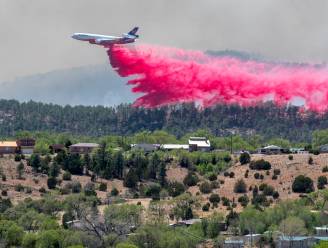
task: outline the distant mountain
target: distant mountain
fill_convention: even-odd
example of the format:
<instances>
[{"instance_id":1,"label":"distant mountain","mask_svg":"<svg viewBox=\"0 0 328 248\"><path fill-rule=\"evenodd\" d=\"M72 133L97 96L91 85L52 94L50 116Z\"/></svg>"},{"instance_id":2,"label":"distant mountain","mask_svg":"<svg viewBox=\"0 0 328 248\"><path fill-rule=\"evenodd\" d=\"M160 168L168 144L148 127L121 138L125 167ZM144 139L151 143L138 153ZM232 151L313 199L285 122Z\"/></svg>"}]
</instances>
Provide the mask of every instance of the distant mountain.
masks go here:
<instances>
[{"instance_id":1,"label":"distant mountain","mask_svg":"<svg viewBox=\"0 0 328 248\"><path fill-rule=\"evenodd\" d=\"M136 95L131 92L129 86L126 85L126 79L121 78L115 74L109 65L96 65L92 66L87 66L63 70L59 70L48 73L19 78L13 81L0 83L0 98L5 99L15 99L21 101L27 101L32 100L47 103L51 103L63 105L97 105L112 106L117 105L123 102L128 103L132 102L136 99Z\"/></svg>"}]
</instances>

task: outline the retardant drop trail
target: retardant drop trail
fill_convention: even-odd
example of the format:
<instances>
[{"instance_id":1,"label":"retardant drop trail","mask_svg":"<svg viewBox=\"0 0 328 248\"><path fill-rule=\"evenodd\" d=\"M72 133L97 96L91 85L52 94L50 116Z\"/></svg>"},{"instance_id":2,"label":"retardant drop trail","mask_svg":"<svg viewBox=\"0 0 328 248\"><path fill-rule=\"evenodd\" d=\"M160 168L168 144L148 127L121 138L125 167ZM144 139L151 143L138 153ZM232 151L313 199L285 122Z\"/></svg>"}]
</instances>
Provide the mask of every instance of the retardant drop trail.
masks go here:
<instances>
[{"instance_id":1,"label":"retardant drop trail","mask_svg":"<svg viewBox=\"0 0 328 248\"><path fill-rule=\"evenodd\" d=\"M284 66L280 64L275 64L252 61L243 61L235 58L225 57L213 57L197 51L188 51L180 49L147 45L140 45L135 47L119 46L113 46L108 52L111 64L121 77L132 77L128 83L134 86L131 91L138 93L144 93L142 97L138 98L134 104L135 106L152 107L185 102L196 102L207 108L218 103L237 104L247 106L259 103L270 99L279 105L286 104L296 98L302 98L307 109L319 112L324 112L328 110L328 67L304 66Z\"/></svg>"}]
</instances>

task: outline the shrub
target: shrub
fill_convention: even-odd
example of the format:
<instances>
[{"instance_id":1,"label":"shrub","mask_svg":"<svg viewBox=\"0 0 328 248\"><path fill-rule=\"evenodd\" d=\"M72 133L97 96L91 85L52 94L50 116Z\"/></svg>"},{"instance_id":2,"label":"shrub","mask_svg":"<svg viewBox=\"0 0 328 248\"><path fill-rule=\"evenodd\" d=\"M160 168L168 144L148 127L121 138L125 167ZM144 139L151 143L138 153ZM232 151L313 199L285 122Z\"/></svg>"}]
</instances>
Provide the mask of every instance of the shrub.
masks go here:
<instances>
[{"instance_id":1,"label":"shrub","mask_svg":"<svg viewBox=\"0 0 328 248\"><path fill-rule=\"evenodd\" d=\"M241 195L238 199L238 202L244 207L246 207L248 205L249 201L249 199L247 195L243 195L242 197Z\"/></svg>"},{"instance_id":2,"label":"shrub","mask_svg":"<svg viewBox=\"0 0 328 248\"><path fill-rule=\"evenodd\" d=\"M93 183L89 182L84 186L84 194L87 196L95 196L97 195L95 191L95 185Z\"/></svg>"},{"instance_id":3,"label":"shrub","mask_svg":"<svg viewBox=\"0 0 328 248\"><path fill-rule=\"evenodd\" d=\"M278 191L274 191L272 195L272 196L274 199L278 199L279 198L279 194Z\"/></svg>"},{"instance_id":4,"label":"shrub","mask_svg":"<svg viewBox=\"0 0 328 248\"><path fill-rule=\"evenodd\" d=\"M229 207L230 205L230 200L228 198L224 197L221 198L222 202L222 205L225 206Z\"/></svg>"},{"instance_id":5,"label":"shrub","mask_svg":"<svg viewBox=\"0 0 328 248\"><path fill-rule=\"evenodd\" d=\"M211 181L210 184L212 189L216 189L220 187L219 182L217 181Z\"/></svg>"},{"instance_id":6,"label":"shrub","mask_svg":"<svg viewBox=\"0 0 328 248\"><path fill-rule=\"evenodd\" d=\"M289 160L293 160L293 155L289 155L288 158Z\"/></svg>"},{"instance_id":7,"label":"shrub","mask_svg":"<svg viewBox=\"0 0 328 248\"><path fill-rule=\"evenodd\" d=\"M249 166L251 168L249 169L256 170L270 170L271 168L271 164L269 162L262 159L256 161L252 161Z\"/></svg>"},{"instance_id":8,"label":"shrub","mask_svg":"<svg viewBox=\"0 0 328 248\"><path fill-rule=\"evenodd\" d=\"M114 187L111 191L111 193L110 191L111 196L117 196L119 194L119 190L118 192L117 188Z\"/></svg>"},{"instance_id":9,"label":"shrub","mask_svg":"<svg viewBox=\"0 0 328 248\"><path fill-rule=\"evenodd\" d=\"M5 189L3 189L1 193L2 196L7 196L8 194L7 190Z\"/></svg>"},{"instance_id":10,"label":"shrub","mask_svg":"<svg viewBox=\"0 0 328 248\"><path fill-rule=\"evenodd\" d=\"M279 169L274 169L273 173L275 174L273 175L280 175L281 174L281 170Z\"/></svg>"},{"instance_id":11,"label":"shrub","mask_svg":"<svg viewBox=\"0 0 328 248\"><path fill-rule=\"evenodd\" d=\"M314 191L313 183L312 179L303 175L301 175L296 177L292 185L292 188L293 192L298 193L309 193Z\"/></svg>"},{"instance_id":12,"label":"shrub","mask_svg":"<svg viewBox=\"0 0 328 248\"><path fill-rule=\"evenodd\" d=\"M210 181L214 181L217 180L217 175L213 173L211 173L208 177L208 178Z\"/></svg>"},{"instance_id":13,"label":"shrub","mask_svg":"<svg viewBox=\"0 0 328 248\"><path fill-rule=\"evenodd\" d=\"M248 178L249 169L248 171L247 169L244 175L245 178Z\"/></svg>"},{"instance_id":14,"label":"shrub","mask_svg":"<svg viewBox=\"0 0 328 248\"><path fill-rule=\"evenodd\" d=\"M30 187L26 187L25 190L26 195L27 194L31 194L32 193L32 189Z\"/></svg>"},{"instance_id":15,"label":"shrub","mask_svg":"<svg viewBox=\"0 0 328 248\"><path fill-rule=\"evenodd\" d=\"M244 152L240 155L239 160L242 165L245 164L249 163L251 160L249 153L245 152Z\"/></svg>"},{"instance_id":16,"label":"shrub","mask_svg":"<svg viewBox=\"0 0 328 248\"><path fill-rule=\"evenodd\" d=\"M322 171L323 173L328 172L328 166L324 166L326 167L323 167Z\"/></svg>"},{"instance_id":17,"label":"shrub","mask_svg":"<svg viewBox=\"0 0 328 248\"><path fill-rule=\"evenodd\" d=\"M65 171L62 178L63 178L64 181L70 181L71 179L71 173L67 171Z\"/></svg>"},{"instance_id":18,"label":"shrub","mask_svg":"<svg viewBox=\"0 0 328 248\"><path fill-rule=\"evenodd\" d=\"M324 186L327 185L328 181L327 182L327 177L325 176L319 176L318 179L318 184L317 182L318 189L322 189L326 187Z\"/></svg>"},{"instance_id":19,"label":"shrub","mask_svg":"<svg viewBox=\"0 0 328 248\"><path fill-rule=\"evenodd\" d=\"M66 195L70 193L71 192L71 188L70 190L69 184L66 184L64 187L60 188L60 192L62 195Z\"/></svg>"},{"instance_id":20,"label":"shrub","mask_svg":"<svg viewBox=\"0 0 328 248\"><path fill-rule=\"evenodd\" d=\"M225 171L224 174L225 177L227 177L231 174L229 172Z\"/></svg>"},{"instance_id":21,"label":"shrub","mask_svg":"<svg viewBox=\"0 0 328 248\"><path fill-rule=\"evenodd\" d=\"M247 190L247 186L245 182L243 182L245 181L241 179L237 181L234 186L234 192L237 193L245 193Z\"/></svg>"},{"instance_id":22,"label":"shrub","mask_svg":"<svg viewBox=\"0 0 328 248\"><path fill-rule=\"evenodd\" d=\"M24 186L20 184L16 184L18 185L15 185L15 191L19 192L23 192L24 190Z\"/></svg>"},{"instance_id":23,"label":"shrub","mask_svg":"<svg viewBox=\"0 0 328 248\"><path fill-rule=\"evenodd\" d=\"M46 193L46 189L43 187L42 186L39 190L40 193Z\"/></svg>"},{"instance_id":24,"label":"shrub","mask_svg":"<svg viewBox=\"0 0 328 248\"><path fill-rule=\"evenodd\" d=\"M202 210L205 212L209 211L210 205L211 204L207 203L202 206Z\"/></svg>"},{"instance_id":25,"label":"shrub","mask_svg":"<svg viewBox=\"0 0 328 248\"><path fill-rule=\"evenodd\" d=\"M273 175L272 178L272 180L277 180L278 176L277 178L277 175Z\"/></svg>"},{"instance_id":26,"label":"shrub","mask_svg":"<svg viewBox=\"0 0 328 248\"><path fill-rule=\"evenodd\" d=\"M263 193L264 195L269 196L273 195L274 191L274 188L272 186L268 185L264 188Z\"/></svg>"},{"instance_id":27,"label":"shrub","mask_svg":"<svg viewBox=\"0 0 328 248\"><path fill-rule=\"evenodd\" d=\"M22 158L21 157L19 154L15 154L15 156L14 160L17 162L21 161Z\"/></svg>"},{"instance_id":28,"label":"shrub","mask_svg":"<svg viewBox=\"0 0 328 248\"><path fill-rule=\"evenodd\" d=\"M252 200L252 204L254 205L258 205L269 206L270 204L267 200L266 196L263 194L258 194L254 196Z\"/></svg>"},{"instance_id":29,"label":"shrub","mask_svg":"<svg viewBox=\"0 0 328 248\"><path fill-rule=\"evenodd\" d=\"M57 179L54 177L49 177L47 181L47 185L49 189L54 189L55 188L57 183Z\"/></svg>"},{"instance_id":30,"label":"shrub","mask_svg":"<svg viewBox=\"0 0 328 248\"><path fill-rule=\"evenodd\" d=\"M2 174L2 181L6 181L6 175L4 174Z\"/></svg>"},{"instance_id":31,"label":"shrub","mask_svg":"<svg viewBox=\"0 0 328 248\"><path fill-rule=\"evenodd\" d=\"M255 173L254 176L255 179L259 179L260 175L259 173Z\"/></svg>"},{"instance_id":32,"label":"shrub","mask_svg":"<svg viewBox=\"0 0 328 248\"><path fill-rule=\"evenodd\" d=\"M211 192L212 191L211 184L210 186L209 182L206 181L202 183L201 184L199 187L200 191L204 194L207 194Z\"/></svg>"},{"instance_id":33,"label":"shrub","mask_svg":"<svg viewBox=\"0 0 328 248\"><path fill-rule=\"evenodd\" d=\"M263 180L264 179L264 175L262 174L260 174L260 179Z\"/></svg>"},{"instance_id":34,"label":"shrub","mask_svg":"<svg viewBox=\"0 0 328 248\"><path fill-rule=\"evenodd\" d=\"M107 184L105 183L100 183L99 187L99 191L101 191L106 192L107 190Z\"/></svg>"},{"instance_id":35,"label":"shrub","mask_svg":"<svg viewBox=\"0 0 328 248\"><path fill-rule=\"evenodd\" d=\"M219 203L220 202L220 198L218 194L211 194L209 198L209 201L212 203Z\"/></svg>"},{"instance_id":36,"label":"shrub","mask_svg":"<svg viewBox=\"0 0 328 248\"><path fill-rule=\"evenodd\" d=\"M199 179L198 179L197 175L191 172L187 172L189 173L187 174L183 181L184 185L189 186L194 186L198 183Z\"/></svg>"},{"instance_id":37,"label":"shrub","mask_svg":"<svg viewBox=\"0 0 328 248\"><path fill-rule=\"evenodd\" d=\"M234 178L235 174L234 172L230 172L229 176L230 178Z\"/></svg>"},{"instance_id":38,"label":"shrub","mask_svg":"<svg viewBox=\"0 0 328 248\"><path fill-rule=\"evenodd\" d=\"M185 192L185 188L183 184L178 182L172 182L168 184L168 191L170 196L175 197Z\"/></svg>"},{"instance_id":39,"label":"shrub","mask_svg":"<svg viewBox=\"0 0 328 248\"><path fill-rule=\"evenodd\" d=\"M313 158L310 156L308 160L308 164L311 165L313 164Z\"/></svg>"},{"instance_id":40,"label":"shrub","mask_svg":"<svg viewBox=\"0 0 328 248\"><path fill-rule=\"evenodd\" d=\"M160 196L161 186L158 184L152 183L154 184L152 184L147 188L146 192L146 196L150 197L154 200L160 200Z\"/></svg>"},{"instance_id":41,"label":"shrub","mask_svg":"<svg viewBox=\"0 0 328 248\"><path fill-rule=\"evenodd\" d=\"M259 185L259 191L263 191L267 186L267 184L263 183Z\"/></svg>"},{"instance_id":42,"label":"shrub","mask_svg":"<svg viewBox=\"0 0 328 248\"><path fill-rule=\"evenodd\" d=\"M72 193L80 193L82 188L81 184L80 182L75 180L76 181L72 181L71 186Z\"/></svg>"},{"instance_id":43,"label":"shrub","mask_svg":"<svg viewBox=\"0 0 328 248\"><path fill-rule=\"evenodd\" d=\"M270 175L270 171L268 171L270 170L266 171L266 175L269 176Z\"/></svg>"}]
</instances>

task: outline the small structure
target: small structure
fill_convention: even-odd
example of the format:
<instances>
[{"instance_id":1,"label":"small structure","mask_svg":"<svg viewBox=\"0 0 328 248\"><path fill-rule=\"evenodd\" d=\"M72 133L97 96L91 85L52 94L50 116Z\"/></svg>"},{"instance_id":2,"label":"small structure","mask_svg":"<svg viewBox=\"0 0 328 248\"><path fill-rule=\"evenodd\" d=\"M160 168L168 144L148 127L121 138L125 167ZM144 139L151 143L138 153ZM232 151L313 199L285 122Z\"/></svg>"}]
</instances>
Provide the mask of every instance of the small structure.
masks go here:
<instances>
[{"instance_id":1,"label":"small structure","mask_svg":"<svg viewBox=\"0 0 328 248\"><path fill-rule=\"evenodd\" d=\"M206 137L190 137L188 142L189 144L189 151L202 151L206 152L210 151L211 147L210 142Z\"/></svg>"},{"instance_id":2,"label":"small structure","mask_svg":"<svg viewBox=\"0 0 328 248\"><path fill-rule=\"evenodd\" d=\"M328 153L328 144L326 144L319 147L319 152L322 153Z\"/></svg>"},{"instance_id":3,"label":"small structure","mask_svg":"<svg viewBox=\"0 0 328 248\"><path fill-rule=\"evenodd\" d=\"M225 248L243 248L244 246L244 241L242 240L232 240L228 239L230 240L225 240L223 246Z\"/></svg>"},{"instance_id":4,"label":"small structure","mask_svg":"<svg viewBox=\"0 0 328 248\"><path fill-rule=\"evenodd\" d=\"M138 144L131 144L131 148L137 150L141 150L145 152L152 152L159 149L160 147L160 145L158 144L152 144L144 143L140 143Z\"/></svg>"},{"instance_id":5,"label":"small structure","mask_svg":"<svg viewBox=\"0 0 328 248\"><path fill-rule=\"evenodd\" d=\"M53 144L49 146L49 149L51 153L57 153L65 150L65 146L62 144Z\"/></svg>"},{"instance_id":6,"label":"small structure","mask_svg":"<svg viewBox=\"0 0 328 248\"><path fill-rule=\"evenodd\" d=\"M253 244L254 244L259 242L262 236L261 234L247 234L249 235L245 235L244 238L245 243L250 244L248 245Z\"/></svg>"},{"instance_id":7,"label":"small structure","mask_svg":"<svg viewBox=\"0 0 328 248\"><path fill-rule=\"evenodd\" d=\"M187 150L189 149L189 145L185 144L164 144L160 146L160 149L168 151L175 150Z\"/></svg>"},{"instance_id":8,"label":"small structure","mask_svg":"<svg viewBox=\"0 0 328 248\"><path fill-rule=\"evenodd\" d=\"M296 154L308 154L309 152L304 149L306 148L290 148L290 152Z\"/></svg>"},{"instance_id":9,"label":"small structure","mask_svg":"<svg viewBox=\"0 0 328 248\"><path fill-rule=\"evenodd\" d=\"M304 248L313 247L309 245L315 243L315 242L311 237L307 236L290 236L292 237L286 236L280 236L278 242L277 247L280 248L291 248L289 247L296 248Z\"/></svg>"},{"instance_id":10,"label":"small structure","mask_svg":"<svg viewBox=\"0 0 328 248\"><path fill-rule=\"evenodd\" d=\"M17 143L16 141L1 141L0 144L0 154L14 154L18 152L18 148Z\"/></svg>"},{"instance_id":11,"label":"small structure","mask_svg":"<svg viewBox=\"0 0 328 248\"><path fill-rule=\"evenodd\" d=\"M266 154L270 155L271 154L279 154L283 153L284 149L281 148L281 147L274 145L268 145L268 146L261 148L258 149L258 153L261 154Z\"/></svg>"},{"instance_id":12,"label":"small structure","mask_svg":"<svg viewBox=\"0 0 328 248\"><path fill-rule=\"evenodd\" d=\"M328 226L323 226L321 227L315 227L316 232L316 236L319 236L328 237Z\"/></svg>"},{"instance_id":13,"label":"small structure","mask_svg":"<svg viewBox=\"0 0 328 248\"><path fill-rule=\"evenodd\" d=\"M19 149L21 154L28 155L33 153L34 152L34 148L35 146L36 140L32 138L24 138L17 140L17 145Z\"/></svg>"},{"instance_id":14,"label":"small structure","mask_svg":"<svg viewBox=\"0 0 328 248\"><path fill-rule=\"evenodd\" d=\"M69 147L69 152L73 154L88 154L92 152L95 149L99 147L99 144L93 143L76 143L78 144L74 144L70 146Z\"/></svg>"}]
</instances>

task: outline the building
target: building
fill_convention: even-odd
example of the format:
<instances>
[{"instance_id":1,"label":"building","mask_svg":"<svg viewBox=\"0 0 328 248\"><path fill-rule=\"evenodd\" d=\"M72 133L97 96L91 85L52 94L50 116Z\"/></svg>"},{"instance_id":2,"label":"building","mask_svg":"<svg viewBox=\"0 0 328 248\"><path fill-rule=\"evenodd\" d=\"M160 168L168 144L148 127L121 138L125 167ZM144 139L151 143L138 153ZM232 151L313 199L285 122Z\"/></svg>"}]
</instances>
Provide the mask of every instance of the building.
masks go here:
<instances>
[{"instance_id":1,"label":"building","mask_svg":"<svg viewBox=\"0 0 328 248\"><path fill-rule=\"evenodd\" d=\"M189 150L189 145L185 144L164 144L160 146L160 149L168 151L175 150Z\"/></svg>"},{"instance_id":2,"label":"building","mask_svg":"<svg viewBox=\"0 0 328 248\"><path fill-rule=\"evenodd\" d=\"M49 149L51 153L57 153L65 150L65 145L61 144L53 144L49 146Z\"/></svg>"},{"instance_id":3,"label":"building","mask_svg":"<svg viewBox=\"0 0 328 248\"><path fill-rule=\"evenodd\" d=\"M258 153L261 154L266 154L270 155L273 154L280 154L286 151L282 148L278 146L274 145L268 145L268 146L261 148L258 149Z\"/></svg>"},{"instance_id":4,"label":"building","mask_svg":"<svg viewBox=\"0 0 328 248\"><path fill-rule=\"evenodd\" d=\"M17 140L17 144L20 152L22 154L28 155L33 153L34 152L34 148L35 146L36 140L32 138L24 138Z\"/></svg>"},{"instance_id":5,"label":"building","mask_svg":"<svg viewBox=\"0 0 328 248\"><path fill-rule=\"evenodd\" d=\"M326 144L319 147L319 152L322 153L328 153L328 144Z\"/></svg>"},{"instance_id":6,"label":"building","mask_svg":"<svg viewBox=\"0 0 328 248\"><path fill-rule=\"evenodd\" d=\"M210 151L211 147L210 142L206 137L190 137L188 142L189 144L189 151L202 151L206 152Z\"/></svg>"},{"instance_id":7,"label":"building","mask_svg":"<svg viewBox=\"0 0 328 248\"><path fill-rule=\"evenodd\" d=\"M316 233L317 236L321 236L328 237L328 226L324 226L322 227L315 227Z\"/></svg>"},{"instance_id":8,"label":"building","mask_svg":"<svg viewBox=\"0 0 328 248\"><path fill-rule=\"evenodd\" d=\"M244 246L244 241L242 240L225 240L223 246L225 248L243 248Z\"/></svg>"},{"instance_id":9,"label":"building","mask_svg":"<svg viewBox=\"0 0 328 248\"><path fill-rule=\"evenodd\" d=\"M76 143L78 144L74 144L70 146L69 147L69 152L75 154L88 154L92 152L95 149L99 147L99 144L93 143Z\"/></svg>"},{"instance_id":10,"label":"building","mask_svg":"<svg viewBox=\"0 0 328 248\"><path fill-rule=\"evenodd\" d=\"M19 151L18 149L17 142L15 141L1 141L0 144L0 154L14 154L18 152Z\"/></svg>"},{"instance_id":11,"label":"building","mask_svg":"<svg viewBox=\"0 0 328 248\"><path fill-rule=\"evenodd\" d=\"M290 152L296 154L309 154L309 152L304 149L306 148L290 148Z\"/></svg>"},{"instance_id":12,"label":"building","mask_svg":"<svg viewBox=\"0 0 328 248\"><path fill-rule=\"evenodd\" d=\"M157 150L161 147L160 146L159 144L152 144L144 143L140 143L138 144L131 144L131 148L137 150L141 150L145 152L152 152Z\"/></svg>"}]
</instances>

